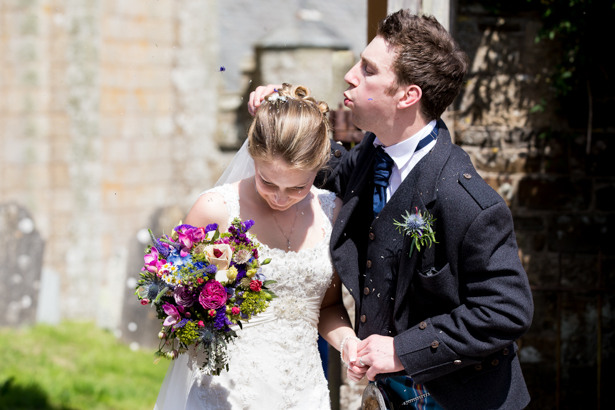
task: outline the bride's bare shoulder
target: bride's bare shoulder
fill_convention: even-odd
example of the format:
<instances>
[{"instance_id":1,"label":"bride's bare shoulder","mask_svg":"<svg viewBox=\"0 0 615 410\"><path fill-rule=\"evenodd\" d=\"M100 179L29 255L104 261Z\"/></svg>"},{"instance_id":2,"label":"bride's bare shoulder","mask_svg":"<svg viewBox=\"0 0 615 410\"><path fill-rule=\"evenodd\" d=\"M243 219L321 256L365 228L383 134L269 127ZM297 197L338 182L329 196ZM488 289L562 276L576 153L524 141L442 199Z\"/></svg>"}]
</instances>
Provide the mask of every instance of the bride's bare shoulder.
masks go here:
<instances>
[{"instance_id":1,"label":"bride's bare shoulder","mask_svg":"<svg viewBox=\"0 0 615 410\"><path fill-rule=\"evenodd\" d=\"M224 198L219 192L207 192L200 196L192 207L187 216L185 223L195 226L205 226L209 224L215 223L220 226L221 230L225 230L228 220L228 212Z\"/></svg>"}]
</instances>

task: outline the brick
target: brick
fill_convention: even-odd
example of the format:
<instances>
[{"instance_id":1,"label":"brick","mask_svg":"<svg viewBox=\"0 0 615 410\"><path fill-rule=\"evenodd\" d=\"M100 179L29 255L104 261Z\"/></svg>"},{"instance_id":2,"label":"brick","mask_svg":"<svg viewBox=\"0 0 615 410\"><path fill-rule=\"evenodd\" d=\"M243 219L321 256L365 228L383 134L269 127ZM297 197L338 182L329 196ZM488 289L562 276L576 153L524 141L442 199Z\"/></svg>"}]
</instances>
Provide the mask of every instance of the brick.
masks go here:
<instances>
[{"instance_id":1,"label":"brick","mask_svg":"<svg viewBox=\"0 0 615 410\"><path fill-rule=\"evenodd\" d=\"M612 159L615 158L615 134L611 133L594 133L592 137L592 142L589 156L586 163L586 171L588 175L599 176L615 176L615 166L613 166Z\"/></svg>"},{"instance_id":2,"label":"brick","mask_svg":"<svg viewBox=\"0 0 615 410\"><path fill-rule=\"evenodd\" d=\"M539 210L587 210L591 202L592 188L592 182L588 179L578 179L572 180L566 177L556 178L539 178L527 177L520 180L518 190L518 202L519 206Z\"/></svg>"},{"instance_id":3,"label":"brick","mask_svg":"<svg viewBox=\"0 0 615 410\"><path fill-rule=\"evenodd\" d=\"M547 240L549 250L555 252L563 252L587 254L588 253L598 253L600 249L605 255L611 255L615 254L615 222L615 217L611 215L606 216L566 215L555 215L551 216L548 229Z\"/></svg>"},{"instance_id":4,"label":"brick","mask_svg":"<svg viewBox=\"0 0 615 410\"><path fill-rule=\"evenodd\" d=\"M51 186L55 189L70 189L70 175L68 166L68 162L55 162L49 165L49 169L51 180Z\"/></svg>"},{"instance_id":5,"label":"brick","mask_svg":"<svg viewBox=\"0 0 615 410\"><path fill-rule=\"evenodd\" d=\"M519 231L523 230L537 232L543 231L545 228L544 218L540 217L526 216L528 217L515 215L513 217L514 227L515 231Z\"/></svg>"},{"instance_id":6,"label":"brick","mask_svg":"<svg viewBox=\"0 0 615 410\"><path fill-rule=\"evenodd\" d=\"M462 122L459 127L456 127L456 142L460 145L465 145L487 147L491 148L500 146L501 142L505 142L513 146L517 146L521 147L525 146L533 134L533 130L526 128L515 128L500 126L464 126Z\"/></svg>"},{"instance_id":7,"label":"brick","mask_svg":"<svg viewBox=\"0 0 615 410\"><path fill-rule=\"evenodd\" d=\"M596 205L595 203L596 210L606 212L615 212L615 180L610 182L602 182L597 185L595 194L596 198Z\"/></svg>"}]
</instances>

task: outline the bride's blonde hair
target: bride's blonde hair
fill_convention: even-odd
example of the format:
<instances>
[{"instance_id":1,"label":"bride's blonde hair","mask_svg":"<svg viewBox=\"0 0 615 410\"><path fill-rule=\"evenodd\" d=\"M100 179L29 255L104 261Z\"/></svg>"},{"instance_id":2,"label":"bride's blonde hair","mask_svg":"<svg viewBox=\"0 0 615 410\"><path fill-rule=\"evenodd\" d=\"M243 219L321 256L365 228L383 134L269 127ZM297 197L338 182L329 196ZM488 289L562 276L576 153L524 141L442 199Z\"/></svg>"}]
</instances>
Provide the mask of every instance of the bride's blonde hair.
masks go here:
<instances>
[{"instance_id":1,"label":"bride's blonde hair","mask_svg":"<svg viewBox=\"0 0 615 410\"><path fill-rule=\"evenodd\" d=\"M325 114L330 110L325 102L316 100L307 87L299 85L293 86L284 83L282 89L266 97L257 112L248 132L248 151L251 157L256 160L270 161L276 158L282 158L291 168L309 171L317 171L324 167L328 161L330 156L329 125Z\"/></svg>"}]
</instances>

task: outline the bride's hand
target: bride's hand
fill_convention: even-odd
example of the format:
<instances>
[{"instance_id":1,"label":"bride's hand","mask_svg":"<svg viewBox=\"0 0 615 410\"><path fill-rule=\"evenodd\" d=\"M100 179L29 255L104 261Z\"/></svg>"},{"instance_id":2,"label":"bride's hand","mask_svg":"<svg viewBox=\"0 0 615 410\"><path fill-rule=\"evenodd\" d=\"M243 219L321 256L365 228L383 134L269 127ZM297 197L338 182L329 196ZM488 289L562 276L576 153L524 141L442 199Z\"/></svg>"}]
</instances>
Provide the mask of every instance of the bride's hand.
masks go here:
<instances>
[{"instance_id":1,"label":"bride's hand","mask_svg":"<svg viewBox=\"0 0 615 410\"><path fill-rule=\"evenodd\" d=\"M364 376L368 369L367 365L362 367L358 360L357 356L357 352L358 340L353 338L349 338L344 345L344 350L342 353L343 357L348 360L347 361L348 364L347 377L356 382L360 381Z\"/></svg>"},{"instance_id":2,"label":"bride's hand","mask_svg":"<svg viewBox=\"0 0 615 410\"><path fill-rule=\"evenodd\" d=\"M248 104L248 110L251 116L255 115L256 111L266 96L275 92L275 90L282 88L282 85L270 84L266 86L260 86L250 93L250 98Z\"/></svg>"},{"instance_id":3,"label":"bride's hand","mask_svg":"<svg viewBox=\"0 0 615 410\"><path fill-rule=\"evenodd\" d=\"M355 363L350 363L348 364L347 373L347 377L351 380L355 382L359 382L364 377L367 372L369 368L368 366L362 366L357 362Z\"/></svg>"}]
</instances>

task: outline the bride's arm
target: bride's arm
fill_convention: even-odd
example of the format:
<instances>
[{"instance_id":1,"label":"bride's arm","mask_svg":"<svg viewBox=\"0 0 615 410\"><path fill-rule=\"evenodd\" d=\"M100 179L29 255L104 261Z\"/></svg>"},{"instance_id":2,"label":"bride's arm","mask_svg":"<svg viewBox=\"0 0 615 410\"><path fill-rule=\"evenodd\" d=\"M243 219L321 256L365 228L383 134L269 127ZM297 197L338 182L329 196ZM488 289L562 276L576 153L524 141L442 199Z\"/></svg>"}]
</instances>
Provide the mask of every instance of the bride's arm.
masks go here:
<instances>
[{"instance_id":1,"label":"bride's arm","mask_svg":"<svg viewBox=\"0 0 615 410\"><path fill-rule=\"evenodd\" d=\"M222 196L219 193L211 193L202 194L192 207L183 223L198 227L203 227L215 223L219 225L220 232L225 232L228 227L228 213L227 208Z\"/></svg>"},{"instance_id":2,"label":"bride's arm","mask_svg":"<svg viewBox=\"0 0 615 410\"><path fill-rule=\"evenodd\" d=\"M319 332L326 341L338 350L342 348L342 342L344 341L343 351L341 351L342 358L348 365L348 376L351 380L356 381L362 379L368 367L360 367L356 365L357 356L356 356L358 340L356 339L356 335L351 325L347 311L343 304L341 288L342 284L337 272L334 272L332 281L330 286L326 293L321 306L320 317L318 328Z\"/></svg>"},{"instance_id":3,"label":"bride's arm","mask_svg":"<svg viewBox=\"0 0 615 410\"><path fill-rule=\"evenodd\" d=\"M350 322L347 310L343 304L342 293L342 283L338 274L334 272L331 284L325 295L321 306L320 317L318 328L319 332L326 341L338 350L342 348L342 342L344 341L343 351L341 353L343 360L348 363L348 377L354 381L359 381L364 375L367 370L367 367L360 367L355 365L358 340ZM342 201L338 198L336 198L333 218L334 222L342 205Z\"/></svg>"}]
</instances>

